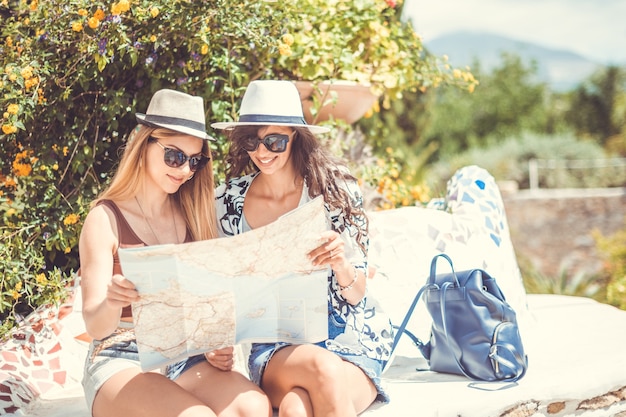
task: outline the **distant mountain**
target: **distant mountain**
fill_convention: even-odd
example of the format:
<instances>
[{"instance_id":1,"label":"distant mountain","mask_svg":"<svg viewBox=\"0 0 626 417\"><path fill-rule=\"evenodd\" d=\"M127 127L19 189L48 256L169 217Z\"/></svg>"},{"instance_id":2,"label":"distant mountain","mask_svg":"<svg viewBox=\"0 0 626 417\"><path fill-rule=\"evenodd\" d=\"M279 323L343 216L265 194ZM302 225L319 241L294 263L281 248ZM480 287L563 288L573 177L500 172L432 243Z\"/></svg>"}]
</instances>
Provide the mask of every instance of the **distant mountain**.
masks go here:
<instances>
[{"instance_id":1,"label":"distant mountain","mask_svg":"<svg viewBox=\"0 0 626 417\"><path fill-rule=\"evenodd\" d=\"M446 34L425 43L425 47L432 53L438 56L447 55L451 64L456 67L471 65L477 60L480 64L481 70L488 73L494 68L502 64L501 53L506 52L519 56L526 65L530 64L531 60L535 60L537 64L537 76L539 81L547 83L554 91L568 91L575 88L597 70L601 69L602 65L573 52L547 48L539 45L504 37L499 35L481 32L471 32L463 31Z\"/></svg>"}]
</instances>

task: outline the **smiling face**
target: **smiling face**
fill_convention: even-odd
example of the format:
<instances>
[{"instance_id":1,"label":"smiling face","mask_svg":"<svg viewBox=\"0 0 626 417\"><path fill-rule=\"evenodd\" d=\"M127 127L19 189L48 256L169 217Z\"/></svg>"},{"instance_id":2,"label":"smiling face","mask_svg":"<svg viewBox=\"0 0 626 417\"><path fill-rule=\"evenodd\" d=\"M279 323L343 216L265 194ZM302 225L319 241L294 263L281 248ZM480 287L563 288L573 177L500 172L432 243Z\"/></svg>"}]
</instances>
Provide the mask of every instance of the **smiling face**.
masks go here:
<instances>
[{"instance_id":1,"label":"smiling face","mask_svg":"<svg viewBox=\"0 0 626 417\"><path fill-rule=\"evenodd\" d=\"M147 175L149 180L159 188L169 194L175 193L180 187L184 183L190 179L193 175L190 165L189 157L200 157L203 153L204 141L196 137L178 133L164 134L160 134L155 131L153 135L153 139L149 140L146 156L147 160ZM179 162L185 160L178 168L171 163L173 159ZM182 155L177 153L182 151ZM175 156L178 158L171 158Z\"/></svg>"},{"instance_id":2,"label":"smiling face","mask_svg":"<svg viewBox=\"0 0 626 417\"><path fill-rule=\"evenodd\" d=\"M263 174L272 174L280 171L286 168L291 168L291 150L294 140L294 132L290 127L280 126L263 126L257 130L257 138L259 141L258 147L253 151L247 151L252 161ZM283 152L273 152L261 141L265 138L270 135L287 135L289 139Z\"/></svg>"}]
</instances>

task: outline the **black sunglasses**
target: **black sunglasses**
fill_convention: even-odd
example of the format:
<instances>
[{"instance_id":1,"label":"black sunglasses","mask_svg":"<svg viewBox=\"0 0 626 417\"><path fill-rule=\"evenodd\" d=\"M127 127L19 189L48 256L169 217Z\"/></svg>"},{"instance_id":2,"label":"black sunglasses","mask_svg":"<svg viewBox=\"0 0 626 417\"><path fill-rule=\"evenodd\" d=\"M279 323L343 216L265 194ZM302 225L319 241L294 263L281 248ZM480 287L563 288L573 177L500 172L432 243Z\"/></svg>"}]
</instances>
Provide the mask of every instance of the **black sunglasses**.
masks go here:
<instances>
[{"instance_id":1,"label":"black sunglasses","mask_svg":"<svg viewBox=\"0 0 626 417\"><path fill-rule=\"evenodd\" d=\"M260 143L263 143L268 150L275 153L281 153L286 150L290 135L284 134L271 134L266 136L262 139L252 136L245 138L241 141L241 147L248 152L252 152L256 151Z\"/></svg>"},{"instance_id":2,"label":"black sunglasses","mask_svg":"<svg viewBox=\"0 0 626 417\"><path fill-rule=\"evenodd\" d=\"M182 151L164 146L157 140L151 137L150 141L159 145L164 150L164 162L167 166L175 168L182 166L189 160L189 167L190 171L195 172L204 167L208 163L209 159L207 156L200 154L189 156Z\"/></svg>"}]
</instances>

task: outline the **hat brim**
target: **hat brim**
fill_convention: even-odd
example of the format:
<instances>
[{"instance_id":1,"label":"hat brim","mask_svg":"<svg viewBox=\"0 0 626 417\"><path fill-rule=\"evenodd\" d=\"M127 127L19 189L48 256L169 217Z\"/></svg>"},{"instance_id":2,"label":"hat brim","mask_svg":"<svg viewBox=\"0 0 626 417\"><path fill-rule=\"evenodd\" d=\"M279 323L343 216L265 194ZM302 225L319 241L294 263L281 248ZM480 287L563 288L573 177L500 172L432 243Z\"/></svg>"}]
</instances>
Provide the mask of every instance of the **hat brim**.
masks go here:
<instances>
[{"instance_id":1,"label":"hat brim","mask_svg":"<svg viewBox=\"0 0 626 417\"><path fill-rule=\"evenodd\" d=\"M330 128L324 127L325 126L310 125L291 123L286 123L274 122L270 123L266 122L218 122L210 124L210 126L217 129L231 130L238 126L276 126L297 127L304 128L308 129L311 133L318 134L330 132Z\"/></svg>"},{"instance_id":2,"label":"hat brim","mask_svg":"<svg viewBox=\"0 0 626 417\"><path fill-rule=\"evenodd\" d=\"M145 120L146 115L142 113L136 113L136 118L138 123L151 127L163 128L199 138L205 140L210 140L215 141L215 138L211 137L205 132L189 127L171 124L161 123L157 123Z\"/></svg>"}]
</instances>

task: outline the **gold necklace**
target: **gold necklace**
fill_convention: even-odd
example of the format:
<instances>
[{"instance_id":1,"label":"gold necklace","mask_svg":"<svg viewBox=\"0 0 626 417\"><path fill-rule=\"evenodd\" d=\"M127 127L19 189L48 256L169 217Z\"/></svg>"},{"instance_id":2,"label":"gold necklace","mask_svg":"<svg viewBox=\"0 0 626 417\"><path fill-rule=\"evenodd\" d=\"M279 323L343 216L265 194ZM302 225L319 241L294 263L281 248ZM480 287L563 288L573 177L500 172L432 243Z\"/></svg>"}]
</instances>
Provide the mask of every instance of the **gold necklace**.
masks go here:
<instances>
[{"instance_id":1,"label":"gold necklace","mask_svg":"<svg viewBox=\"0 0 626 417\"><path fill-rule=\"evenodd\" d=\"M158 244L160 245L161 243L159 239L147 218L143 209L136 195L135 197L134 197L145 221L149 228L157 243ZM168 198L170 203L170 207L176 238L176 242L174 243L179 243L178 240L178 235L176 222L171 201L172 200Z\"/></svg>"}]
</instances>

